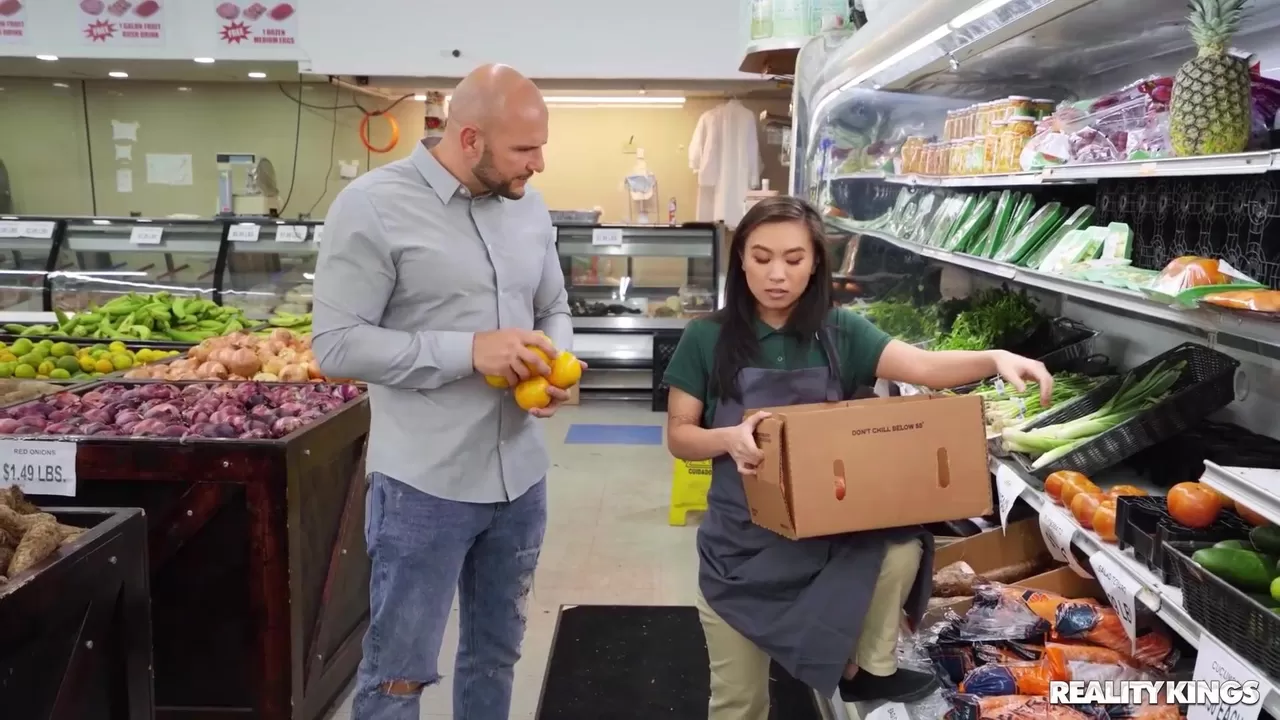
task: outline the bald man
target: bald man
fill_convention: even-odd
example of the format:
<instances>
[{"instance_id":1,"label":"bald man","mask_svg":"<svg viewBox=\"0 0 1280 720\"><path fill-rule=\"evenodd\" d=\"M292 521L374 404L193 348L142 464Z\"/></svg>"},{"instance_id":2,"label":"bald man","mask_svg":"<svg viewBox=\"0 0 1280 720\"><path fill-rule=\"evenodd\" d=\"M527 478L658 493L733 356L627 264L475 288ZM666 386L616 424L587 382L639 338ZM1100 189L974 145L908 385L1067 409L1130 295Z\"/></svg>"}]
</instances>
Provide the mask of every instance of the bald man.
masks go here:
<instances>
[{"instance_id":1,"label":"bald man","mask_svg":"<svg viewBox=\"0 0 1280 720\"><path fill-rule=\"evenodd\" d=\"M460 596L460 640L453 681L453 716L458 720L506 720L525 626L526 606L545 529L548 456L536 419L551 416L567 395L552 387L552 406L524 413L506 392L487 385L484 375L504 377L509 385L550 369L528 346L537 346L549 355L572 346L572 325L548 208L527 182L544 168L542 150L548 135L547 109L536 86L508 66L484 66L465 78L454 91L444 137L435 146L417 145L409 157L364 174L340 193L329 211L314 284L314 352L325 375L368 382L372 416L367 455L366 541L372 564L370 591L371 614L353 707L353 720L418 720L422 689L441 680L436 663L456 588Z\"/></svg>"}]
</instances>

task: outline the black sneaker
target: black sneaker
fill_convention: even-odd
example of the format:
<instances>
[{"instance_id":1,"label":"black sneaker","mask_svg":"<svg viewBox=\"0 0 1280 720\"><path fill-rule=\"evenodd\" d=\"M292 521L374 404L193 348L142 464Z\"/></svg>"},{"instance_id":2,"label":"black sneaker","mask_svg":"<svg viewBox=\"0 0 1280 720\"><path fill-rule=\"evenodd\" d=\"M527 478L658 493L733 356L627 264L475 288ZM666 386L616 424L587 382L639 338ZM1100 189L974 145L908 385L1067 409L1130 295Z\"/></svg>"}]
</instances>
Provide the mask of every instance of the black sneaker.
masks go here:
<instances>
[{"instance_id":1,"label":"black sneaker","mask_svg":"<svg viewBox=\"0 0 1280 720\"><path fill-rule=\"evenodd\" d=\"M904 703L916 702L925 699L940 687L937 677L931 673L903 669L899 669L889 676L877 676L860 669L852 679L841 679L839 683L840 696L844 702L886 701Z\"/></svg>"}]
</instances>

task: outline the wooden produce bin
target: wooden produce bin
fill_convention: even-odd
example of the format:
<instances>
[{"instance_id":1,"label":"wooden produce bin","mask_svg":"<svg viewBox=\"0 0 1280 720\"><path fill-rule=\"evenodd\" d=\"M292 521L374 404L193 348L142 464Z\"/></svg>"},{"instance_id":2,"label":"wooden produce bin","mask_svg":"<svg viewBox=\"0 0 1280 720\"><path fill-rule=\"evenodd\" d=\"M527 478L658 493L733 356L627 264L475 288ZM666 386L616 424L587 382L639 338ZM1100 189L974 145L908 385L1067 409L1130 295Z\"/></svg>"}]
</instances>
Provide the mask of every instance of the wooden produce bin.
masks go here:
<instances>
[{"instance_id":1,"label":"wooden produce bin","mask_svg":"<svg viewBox=\"0 0 1280 720\"><path fill-rule=\"evenodd\" d=\"M364 394L323 419L278 440L125 438L79 438L77 460L78 491L75 498L47 498L50 503L66 500L78 505L144 508L147 518L154 639L156 718L179 720L251 719L258 720L317 720L336 701L355 673L368 620L369 561L364 543L364 450L369 428L369 401Z\"/></svg>"},{"instance_id":2,"label":"wooden produce bin","mask_svg":"<svg viewBox=\"0 0 1280 720\"><path fill-rule=\"evenodd\" d=\"M152 630L150 622L145 518L139 509L64 509L53 511L60 522L90 529L47 559L0 587L0 716L20 720L150 720L153 716L152 667Z\"/></svg>"}]
</instances>

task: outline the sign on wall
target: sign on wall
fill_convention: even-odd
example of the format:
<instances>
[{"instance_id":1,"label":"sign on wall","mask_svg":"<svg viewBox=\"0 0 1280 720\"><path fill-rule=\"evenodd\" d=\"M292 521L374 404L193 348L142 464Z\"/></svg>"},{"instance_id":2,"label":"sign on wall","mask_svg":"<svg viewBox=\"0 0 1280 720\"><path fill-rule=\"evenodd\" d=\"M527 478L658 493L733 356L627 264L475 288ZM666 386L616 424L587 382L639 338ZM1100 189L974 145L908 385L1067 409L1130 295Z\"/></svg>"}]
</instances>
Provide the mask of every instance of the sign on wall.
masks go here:
<instances>
[{"instance_id":1,"label":"sign on wall","mask_svg":"<svg viewBox=\"0 0 1280 720\"><path fill-rule=\"evenodd\" d=\"M297 44L297 26L298 4L301 0L268 1L264 3L257 0L212 0L210 17L216 20L218 43L221 48L262 48L274 46L290 46Z\"/></svg>"},{"instance_id":2,"label":"sign on wall","mask_svg":"<svg viewBox=\"0 0 1280 720\"><path fill-rule=\"evenodd\" d=\"M26 40L26 10L24 0L0 0L0 44L24 44Z\"/></svg>"},{"instance_id":3,"label":"sign on wall","mask_svg":"<svg viewBox=\"0 0 1280 720\"><path fill-rule=\"evenodd\" d=\"M78 4L78 23L84 44L108 46L155 46L164 44L164 14L161 0L80 0Z\"/></svg>"}]
</instances>

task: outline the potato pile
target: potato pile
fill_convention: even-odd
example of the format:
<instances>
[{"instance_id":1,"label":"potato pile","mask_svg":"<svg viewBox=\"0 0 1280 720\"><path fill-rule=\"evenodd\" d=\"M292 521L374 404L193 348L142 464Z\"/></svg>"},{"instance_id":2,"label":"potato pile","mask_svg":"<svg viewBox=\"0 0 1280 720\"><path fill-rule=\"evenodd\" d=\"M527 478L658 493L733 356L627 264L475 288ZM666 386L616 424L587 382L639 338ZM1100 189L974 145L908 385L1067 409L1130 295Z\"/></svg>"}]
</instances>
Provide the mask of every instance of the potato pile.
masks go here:
<instances>
[{"instance_id":1,"label":"potato pile","mask_svg":"<svg viewBox=\"0 0 1280 720\"><path fill-rule=\"evenodd\" d=\"M81 528L60 524L53 515L42 512L25 498L21 490L16 487L0 488L0 585L36 565L53 554L60 546L70 544L85 531Z\"/></svg>"}]
</instances>

